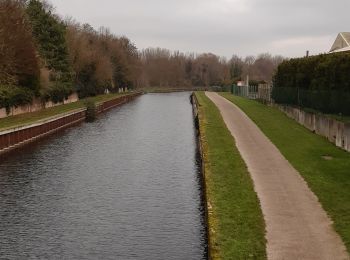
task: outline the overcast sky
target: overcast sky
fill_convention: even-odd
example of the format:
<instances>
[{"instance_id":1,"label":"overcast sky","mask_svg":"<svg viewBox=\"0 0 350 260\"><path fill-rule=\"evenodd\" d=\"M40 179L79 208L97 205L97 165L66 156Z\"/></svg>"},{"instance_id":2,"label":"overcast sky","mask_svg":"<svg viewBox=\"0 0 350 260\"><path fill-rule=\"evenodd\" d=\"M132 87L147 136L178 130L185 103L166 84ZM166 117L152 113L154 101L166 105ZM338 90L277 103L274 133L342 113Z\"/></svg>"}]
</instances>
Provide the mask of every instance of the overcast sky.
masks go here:
<instances>
[{"instance_id":1,"label":"overcast sky","mask_svg":"<svg viewBox=\"0 0 350 260\"><path fill-rule=\"evenodd\" d=\"M234 53L240 56L253 55L265 52L292 57L303 56L308 49L313 54L328 52L339 31L350 31L350 0L198 0L50 0L56 8L56 12L62 16L70 16L82 23L88 23L97 28L101 26L109 27L112 32L118 35L124 35L131 39L139 49L150 47L160 47L187 52L210 52L230 58Z\"/></svg>"}]
</instances>

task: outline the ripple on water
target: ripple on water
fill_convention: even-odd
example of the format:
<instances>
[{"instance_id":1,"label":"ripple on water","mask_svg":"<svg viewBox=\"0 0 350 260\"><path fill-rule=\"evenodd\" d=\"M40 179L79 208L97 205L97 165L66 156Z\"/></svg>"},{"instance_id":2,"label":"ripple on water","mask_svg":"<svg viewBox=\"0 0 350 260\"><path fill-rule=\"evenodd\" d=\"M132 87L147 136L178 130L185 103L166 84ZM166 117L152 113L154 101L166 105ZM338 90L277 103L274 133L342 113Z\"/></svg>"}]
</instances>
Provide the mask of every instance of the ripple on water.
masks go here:
<instances>
[{"instance_id":1,"label":"ripple on water","mask_svg":"<svg viewBox=\"0 0 350 260\"><path fill-rule=\"evenodd\" d=\"M110 111L91 124L84 124L68 129L15 152L0 162L0 256L8 259L28 258L75 259L205 259L205 232L201 201L200 181L196 159L195 138L189 93L173 93L171 94L147 94L123 106Z\"/></svg>"}]
</instances>

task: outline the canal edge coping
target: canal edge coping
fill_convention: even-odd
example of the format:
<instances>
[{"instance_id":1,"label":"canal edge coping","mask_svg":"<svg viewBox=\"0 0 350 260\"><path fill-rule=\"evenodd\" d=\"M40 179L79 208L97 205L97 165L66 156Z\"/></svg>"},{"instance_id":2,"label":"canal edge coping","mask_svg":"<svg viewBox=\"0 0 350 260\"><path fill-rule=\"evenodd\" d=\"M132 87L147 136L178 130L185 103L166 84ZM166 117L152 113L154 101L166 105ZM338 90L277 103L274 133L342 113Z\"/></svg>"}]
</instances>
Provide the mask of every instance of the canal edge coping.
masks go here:
<instances>
[{"instance_id":1,"label":"canal edge coping","mask_svg":"<svg viewBox=\"0 0 350 260\"><path fill-rule=\"evenodd\" d=\"M196 142L200 157L200 165L202 190L202 194L204 201L205 227L206 231L207 249L207 259L211 259L210 244L209 220L209 209L207 197L206 177L205 168L205 163L203 150L203 146L201 136L201 132L199 118L199 103L196 96L194 92L193 91L190 98L193 110L193 114L195 123L196 135Z\"/></svg>"}]
</instances>

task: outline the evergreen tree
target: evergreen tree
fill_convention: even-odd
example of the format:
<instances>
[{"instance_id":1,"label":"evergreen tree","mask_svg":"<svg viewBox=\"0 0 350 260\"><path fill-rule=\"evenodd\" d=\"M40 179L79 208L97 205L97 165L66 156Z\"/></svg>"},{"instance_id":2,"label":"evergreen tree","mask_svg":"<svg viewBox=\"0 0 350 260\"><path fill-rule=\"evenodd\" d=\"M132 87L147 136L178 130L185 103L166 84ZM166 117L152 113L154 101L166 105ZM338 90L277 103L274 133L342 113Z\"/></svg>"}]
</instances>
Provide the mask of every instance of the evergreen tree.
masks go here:
<instances>
[{"instance_id":1,"label":"evergreen tree","mask_svg":"<svg viewBox=\"0 0 350 260\"><path fill-rule=\"evenodd\" d=\"M71 93L73 89L72 86L72 69L70 65L67 46L65 37L66 31L66 27L60 19L51 13L51 11L46 9L42 2L38 0L29 0L27 7L27 13L32 25L33 35L37 43L40 55L44 66L50 70L50 85L43 89L42 93L47 99L51 99L55 102L61 101Z\"/></svg>"}]
</instances>

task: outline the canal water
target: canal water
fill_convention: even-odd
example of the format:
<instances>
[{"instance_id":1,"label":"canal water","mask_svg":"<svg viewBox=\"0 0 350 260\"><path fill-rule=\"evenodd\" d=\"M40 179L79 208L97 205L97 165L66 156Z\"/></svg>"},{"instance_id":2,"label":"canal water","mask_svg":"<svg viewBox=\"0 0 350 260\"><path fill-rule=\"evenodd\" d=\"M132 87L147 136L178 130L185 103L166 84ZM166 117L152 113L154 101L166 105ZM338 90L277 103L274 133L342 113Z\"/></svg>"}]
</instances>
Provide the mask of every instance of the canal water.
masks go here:
<instances>
[{"instance_id":1,"label":"canal water","mask_svg":"<svg viewBox=\"0 0 350 260\"><path fill-rule=\"evenodd\" d=\"M190 93L171 93L169 94L150 94L144 95L129 103L110 111L91 124L83 124L70 128L17 151L6 157L0 158L0 259L6 259L182 259L206 259L206 236L201 191L199 165L197 161L195 132L191 107L189 97Z\"/></svg>"}]
</instances>

